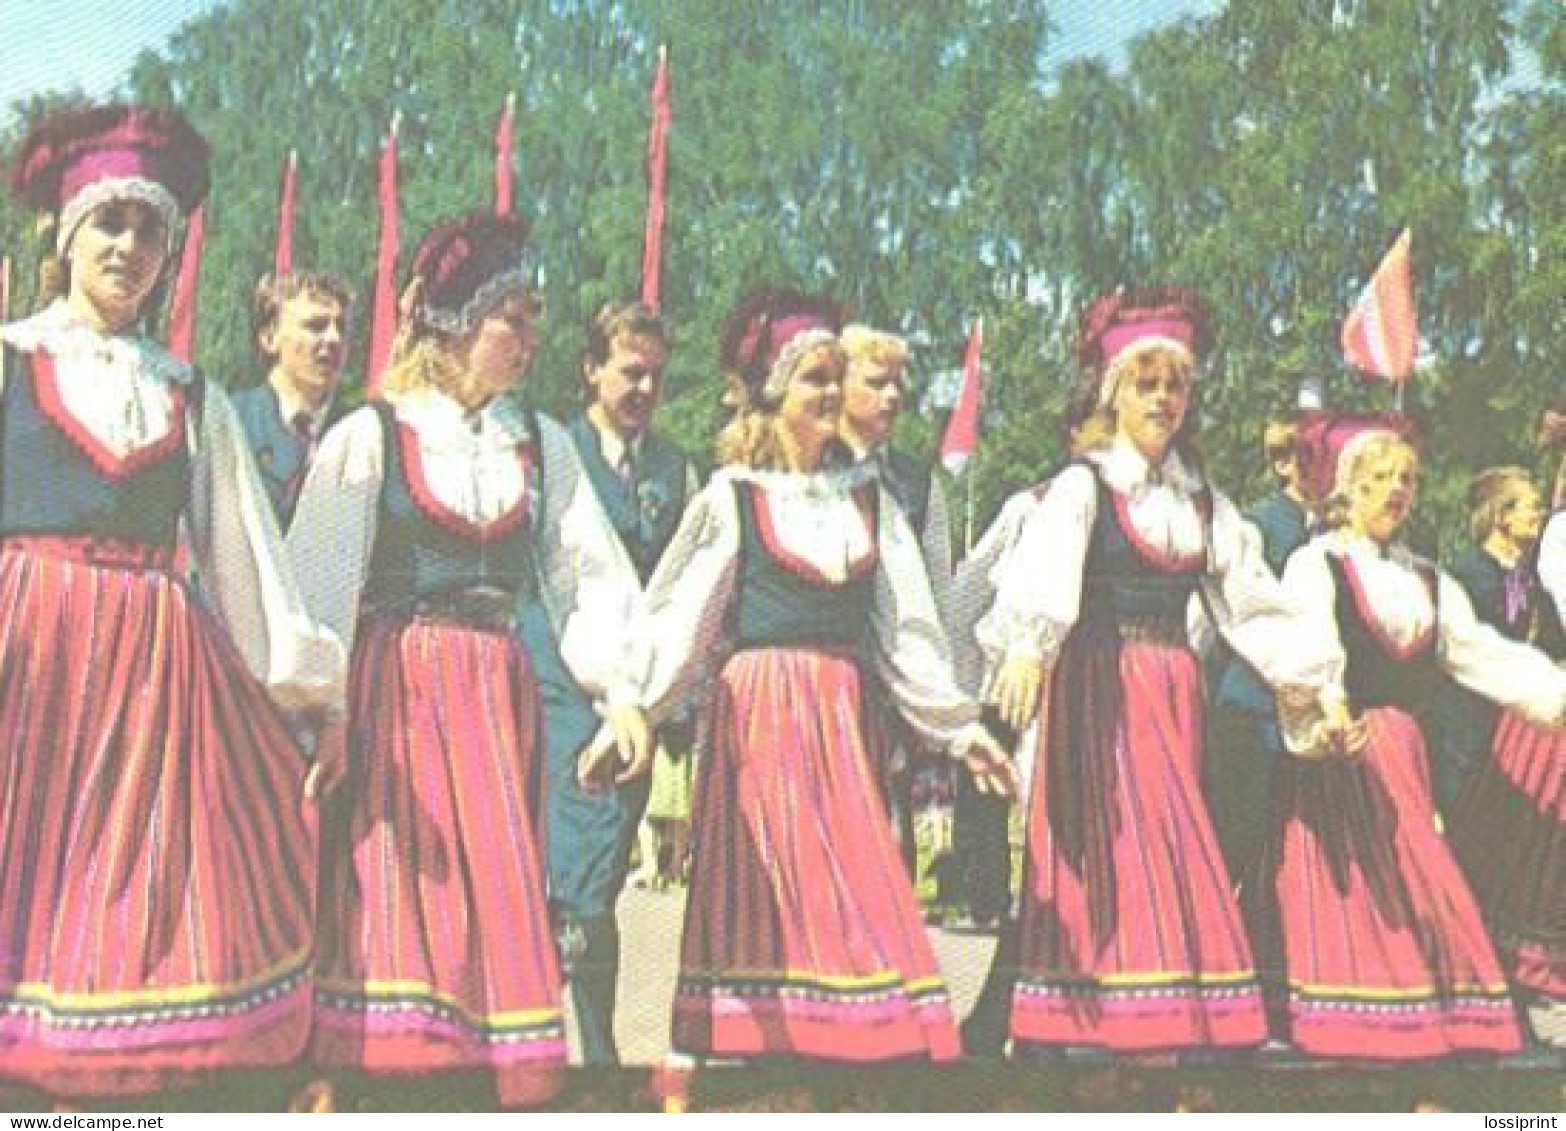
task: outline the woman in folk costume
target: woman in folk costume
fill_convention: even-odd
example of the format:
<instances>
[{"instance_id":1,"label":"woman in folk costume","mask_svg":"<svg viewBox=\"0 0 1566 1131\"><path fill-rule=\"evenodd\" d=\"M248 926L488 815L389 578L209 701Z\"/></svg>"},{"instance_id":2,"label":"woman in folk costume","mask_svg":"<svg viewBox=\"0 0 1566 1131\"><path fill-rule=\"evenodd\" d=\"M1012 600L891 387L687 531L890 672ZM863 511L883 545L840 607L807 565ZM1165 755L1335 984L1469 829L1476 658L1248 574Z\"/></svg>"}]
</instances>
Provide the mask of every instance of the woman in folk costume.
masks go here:
<instances>
[{"instance_id":1,"label":"woman in folk costume","mask_svg":"<svg viewBox=\"0 0 1566 1131\"><path fill-rule=\"evenodd\" d=\"M285 711L309 718L342 694L343 648L306 618L263 490L224 392L139 333L139 321L169 256L173 231L207 189L207 145L176 112L104 106L47 117L23 143L11 180L21 200L54 213L67 294L34 317L5 326L0 421L0 968L0 1073L62 1096L137 1094L187 1085L214 1069L287 1065L309 1036L315 823L302 798L308 764L290 738ZM199 600L174 564L177 533L183 525L202 581Z\"/></svg>"},{"instance_id":2,"label":"woman in folk costume","mask_svg":"<svg viewBox=\"0 0 1566 1131\"><path fill-rule=\"evenodd\" d=\"M1089 374L1074 418L1073 459L1037 502L999 575L995 603L974 630L995 674L990 692L1007 722L1021 731L1038 715L1024 884L1014 944L1016 975L1010 1030L1014 1045L1096 1045L1122 1051L1259 1044L1266 1036L1263 1003L1250 950L1200 789L1203 698L1201 667L1188 639L1187 615L1196 594L1228 641L1272 683L1289 691L1288 731L1299 743L1313 739L1324 716L1318 697L1325 656L1268 571L1256 541L1231 503L1212 489L1197 463L1189 398L1205 326L1194 295L1170 289L1108 294L1085 313L1079 352Z\"/></svg>"},{"instance_id":3,"label":"woman in folk costume","mask_svg":"<svg viewBox=\"0 0 1566 1131\"><path fill-rule=\"evenodd\" d=\"M1522 712L1514 709L1482 714L1484 747L1447 817L1448 831L1455 851L1480 902L1514 988L1521 997L1538 1038L1547 1043L1566 1046L1566 731L1536 725ZM1555 601L1541 584L1534 555L1545 506L1531 476L1522 468L1499 468L1480 474L1473 491L1475 529L1483 543L1453 565L1452 573L1470 599L1477 617L1507 638L1532 644L1559 662L1566 653Z\"/></svg>"},{"instance_id":4,"label":"woman in folk costume","mask_svg":"<svg viewBox=\"0 0 1566 1131\"><path fill-rule=\"evenodd\" d=\"M342 820L324 831L318 1002L312 1057L323 1068L400 1076L469 1069L490 1083L502 1107L537 1103L558 1089L565 1055L560 976L546 909L539 708L532 665L511 627L519 597L536 592L553 615L563 657L577 682L601 704L615 692L607 680L637 593L637 578L606 521L564 430L507 398L533 360L538 305L526 252L527 226L518 219L475 214L432 229L415 257L407 303L410 317L385 380L385 400L352 413L327 435L303 489L287 543L310 608L352 644ZM649 753L639 709L615 706L606 725L639 773Z\"/></svg>"},{"instance_id":5,"label":"woman in folk costume","mask_svg":"<svg viewBox=\"0 0 1566 1131\"><path fill-rule=\"evenodd\" d=\"M647 590L635 638L644 649L643 699L655 719L677 706L725 630L733 641L707 701L706 746L693 809L693 868L674 1009L673 1044L678 1053L722 1057L787 1056L865 1062L910 1058L950 1061L960 1053L952 1012L878 784L882 754L866 740L864 695L873 672L911 726L962 756L990 788L1008 791L1013 777L1000 749L978 723L978 707L957 690L918 543L896 505L862 469L829 470L824 462L835 439L845 359L836 339L836 309L815 301L753 312L734 349L747 396L721 439L721 468L693 502Z\"/></svg>"},{"instance_id":6,"label":"woman in folk costume","mask_svg":"<svg viewBox=\"0 0 1566 1131\"><path fill-rule=\"evenodd\" d=\"M1481 624L1461 587L1398 540L1414 502L1419 464L1403 417L1344 418L1326 415L1301 427L1308 475L1329 530L1295 552L1286 568L1284 586L1333 637L1332 680L1356 716L1347 742L1334 757L1294 760L1282 779L1273 889L1285 968L1288 1038L1299 1050L1322 1055L1402 1060L1466 1051L1509 1052L1519 1048L1519 1033L1506 982L1476 905L1440 828L1419 712L1438 696L1442 671L1473 691L1549 726L1566 712L1566 676L1546 656Z\"/></svg>"}]
</instances>

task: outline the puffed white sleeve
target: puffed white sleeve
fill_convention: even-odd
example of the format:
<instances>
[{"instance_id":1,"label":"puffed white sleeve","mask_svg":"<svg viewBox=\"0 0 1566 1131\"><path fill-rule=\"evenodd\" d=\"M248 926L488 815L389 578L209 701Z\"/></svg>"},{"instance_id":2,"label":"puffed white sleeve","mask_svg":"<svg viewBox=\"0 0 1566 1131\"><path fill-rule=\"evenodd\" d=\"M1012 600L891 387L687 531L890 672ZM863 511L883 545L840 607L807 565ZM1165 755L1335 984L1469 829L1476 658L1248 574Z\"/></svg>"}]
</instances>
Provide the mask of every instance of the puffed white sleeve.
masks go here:
<instances>
[{"instance_id":1,"label":"puffed white sleeve","mask_svg":"<svg viewBox=\"0 0 1566 1131\"><path fill-rule=\"evenodd\" d=\"M933 469L929 473L929 490L923 527L919 534L919 543L927 567L932 589L939 605L953 580L953 555L949 504L940 473Z\"/></svg>"},{"instance_id":2,"label":"puffed white sleeve","mask_svg":"<svg viewBox=\"0 0 1566 1131\"><path fill-rule=\"evenodd\" d=\"M361 408L343 419L325 435L303 484L286 540L290 560L307 606L313 616L332 630L352 653L361 600L376 539L385 457L383 428L375 409Z\"/></svg>"},{"instance_id":3,"label":"puffed white sleeve","mask_svg":"<svg viewBox=\"0 0 1566 1131\"><path fill-rule=\"evenodd\" d=\"M952 650L954 669L959 685L973 695L981 694L984 674L984 657L975 637L976 623L993 605L997 583L997 570L1014 548L1027 517L1038 503L1033 491L1024 491L1009 497L988 529L955 569L944 594L937 592L937 599Z\"/></svg>"},{"instance_id":4,"label":"puffed white sleeve","mask_svg":"<svg viewBox=\"0 0 1566 1131\"><path fill-rule=\"evenodd\" d=\"M1558 511L1548 520L1540 540L1538 554L1538 570L1543 584L1562 616L1566 619L1566 510Z\"/></svg>"},{"instance_id":5,"label":"puffed white sleeve","mask_svg":"<svg viewBox=\"0 0 1566 1131\"><path fill-rule=\"evenodd\" d=\"M1303 646L1309 651L1320 688L1275 685L1280 728L1286 748L1296 754L1318 752L1325 743L1320 727L1323 709L1346 700L1343 688L1346 660L1336 621L1336 587L1323 542L1313 541L1297 549L1289 559L1280 583L1288 602L1294 606L1297 619L1280 627L1286 636L1275 645L1285 650L1291 643L1288 633L1309 631L1310 636ZM1269 672L1262 670L1263 679Z\"/></svg>"},{"instance_id":6,"label":"puffed white sleeve","mask_svg":"<svg viewBox=\"0 0 1566 1131\"><path fill-rule=\"evenodd\" d=\"M552 419L538 415L543 472L543 520L536 542L542 596L560 647L561 658L579 687L590 697L612 707L636 702L636 687L627 677L624 657L628 631L638 600L639 578L592 487L568 433Z\"/></svg>"},{"instance_id":7,"label":"puffed white sleeve","mask_svg":"<svg viewBox=\"0 0 1566 1131\"><path fill-rule=\"evenodd\" d=\"M1097 509L1097 489L1092 470L1080 465L1066 468L1052 481L1050 490L1026 516L1014 545L994 569L995 600L975 626L975 636L992 676L1008 659L1027 658L1047 663L1056 655L1079 616L1085 561Z\"/></svg>"},{"instance_id":8,"label":"puffed white sleeve","mask_svg":"<svg viewBox=\"0 0 1566 1131\"><path fill-rule=\"evenodd\" d=\"M1322 616L1309 615L1273 573L1266 562L1261 538L1228 499L1215 493L1212 523L1212 570L1203 582L1218 629L1233 648L1276 690L1319 690L1341 671L1341 649L1331 637Z\"/></svg>"},{"instance_id":9,"label":"puffed white sleeve","mask_svg":"<svg viewBox=\"0 0 1566 1131\"><path fill-rule=\"evenodd\" d=\"M1559 726L1566 717L1566 672L1544 653L1524 643L1510 640L1479 620L1466 593L1459 584L1443 572L1438 577L1440 660L1442 667L1461 684L1503 706L1516 708L1537 724Z\"/></svg>"},{"instance_id":10,"label":"puffed white sleeve","mask_svg":"<svg viewBox=\"0 0 1566 1131\"><path fill-rule=\"evenodd\" d=\"M875 576L871 615L872 657L876 671L900 713L917 732L960 753L978 734L979 706L959 688L953 673L950 649L936 607L921 548L900 509L883 501L878 518L879 559Z\"/></svg>"},{"instance_id":11,"label":"puffed white sleeve","mask_svg":"<svg viewBox=\"0 0 1566 1131\"><path fill-rule=\"evenodd\" d=\"M691 689L712 666L712 655L721 638L733 595L740 548L739 520L733 481L720 472L690 502L644 593L634 627L629 652L642 703L654 722L662 721L677 710Z\"/></svg>"},{"instance_id":12,"label":"puffed white sleeve","mask_svg":"<svg viewBox=\"0 0 1566 1131\"><path fill-rule=\"evenodd\" d=\"M204 387L199 426L192 427L192 499L188 528L202 593L221 620L252 674L267 687L274 701L287 712L331 709L342 701L347 664L344 646L331 631L314 621L295 581L272 508L231 405L222 389L210 381Z\"/></svg>"}]
</instances>

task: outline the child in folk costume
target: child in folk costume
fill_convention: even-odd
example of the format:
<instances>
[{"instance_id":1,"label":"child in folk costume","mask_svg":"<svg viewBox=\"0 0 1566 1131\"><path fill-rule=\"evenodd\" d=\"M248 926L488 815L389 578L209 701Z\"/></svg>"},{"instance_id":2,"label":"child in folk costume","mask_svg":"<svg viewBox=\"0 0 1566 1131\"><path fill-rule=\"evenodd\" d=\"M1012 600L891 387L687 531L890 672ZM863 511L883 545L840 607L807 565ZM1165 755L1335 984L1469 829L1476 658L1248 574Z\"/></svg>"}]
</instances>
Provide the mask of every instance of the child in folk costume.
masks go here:
<instances>
[{"instance_id":1,"label":"child in folk costume","mask_svg":"<svg viewBox=\"0 0 1566 1131\"><path fill-rule=\"evenodd\" d=\"M906 719L926 738L951 745L995 790L1008 791L1013 777L1000 749L977 722L978 707L957 690L918 544L897 506L862 470L823 468L836 434L845 359L835 337L835 310L818 302L813 310L757 311L739 336L737 369L747 385L744 403L722 438L723 467L695 499L648 588L636 638L646 648L643 696L654 718L677 706L704 659L727 629L735 646L717 674L707 709L705 759L694 802L692 875L675 1003L673 1046L682 1053L719 1057L781 1055L837 1060L952 1059L960 1052L951 1009L878 786L880 752L869 748L863 723L865 687L873 671Z\"/></svg>"},{"instance_id":2,"label":"child in folk costume","mask_svg":"<svg viewBox=\"0 0 1566 1131\"><path fill-rule=\"evenodd\" d=\"M1451 843L1481 904L1515 990L1522 995L1537 1036L1547 1043L1566 1046L1566 731L1535 725L1523 712L1513 709L1481 716L1483 746L1447 821ZM1559 663L1566 654L1556 602L1543 587L1533 557L1544 508L1540 494L1526 470L1501 467L1481 474L1474 487L1475 524L1484 544L1453 565L1452 575L1463 587L1479 619L1507 638L1535 645Z\"/></svg>"},{"instance_id":3,"label":"child in folk costume","mask_svg":"<svg viewBox=\"0 0 1566 1131\"><path fill-rule=\"evenodd\" d=\"M1233 504L1211 488L1195 460L1189 397L1205 326L1195 298L1182 290L1111 293L1084 315L1080 352L1088 373L1073 439L1076 460L1053 478L1000 572L995 603L974 630L995 674L991 693L1007 722L1021 731L1038 715L1024 887L1014 943L1017 973L1010 1028L1014 1045L1084 1044L1126 1051L1259 1044L1265 1037L1264 1009L1252 955L1201 793L1202 673L1187 634L1187 614L1197 593L1230 644L1272 684L1287 689L1286 735L1299 744L1313 740L1322 724L1325 648L1312 648L1309 627L1286 600Z\"/></svg>"},{"instance_id":4,"label":"child in folk costume","mask_svg":"<svg viewBox=\"0 0 1566 1131\"><path fill-rule=\"evenodd\" d=\"M1411 552L1397 539L1411 512L1419 467L1406 422L1398 417L1359 419L1321 416L1302 426L1315 497L1328 497L1323 514L1329 530L1295 552L1286 568L1284 586L1333 636L1332 680L1358 717L1338 754L1315 760L1298 759L1285 768L1273 884L1285 966L1288 1038L1301 1050L1314 1054L1401 1060L1466 1051L1509 1052L1519 1048L1519 1033L1504 976L1467 885L1440 830L1419 710L1437 695L1439 672L1548 726L1566 711L1566 676L1539 651L1506 639L1480 622L1458 584Z\"/></svg>"},{"instance_id":5,"label":"child in folk costume","mask_svg":"<svg viewBox=\"0 0 1566 1131\"><path fill-rule=\"evenodd\" d=\"M550 610L562 654L577 682L601 703L613 695L607 677L637 593L636 576L603 515L564 429L517 407L507 396L533 359L538 311L522 220L477 214L434 228L416 253L407 305L412 315L385 381L386 400L354 412L328 435L306 482L287 541L310 607L352 643L343 823L325 834L315 1060L320 1067L404 1075L468 1068L489 1079L503 1107L539 1102L557 1089L565 1055L560 976L546 908L539 704L530 658L511 630L519 597L535 591ZM635 773L644 770L649 751L639 709L614 707L607 723Z\"/></svg>"},{"instance_id":6,"label":"child in folk costume","mask_svg":"<svg viewBox=\"0 0 1566 1131\"><path fill-rule=\"evenodd\" d=\"M0 921L0 1073L59 1095L127 1095L189 1085L214 1069L287 1065L309 1036L315 860L314 819L302 802L308 764L291 739L283 710L307 717L340 696L345 663L341 645L306 618L268 503L224 392L139 333L138 323L169 256L173 230L207 190L207 145L176 112L119 106L60 113L41 122L23 144L11 180L22 201L57 213L56 244L68 278L66 295L34 317L3 327L4 373L0 404ZM173 563L182 524L202 580L200 601Z\"/></svg>"}]
</instances>

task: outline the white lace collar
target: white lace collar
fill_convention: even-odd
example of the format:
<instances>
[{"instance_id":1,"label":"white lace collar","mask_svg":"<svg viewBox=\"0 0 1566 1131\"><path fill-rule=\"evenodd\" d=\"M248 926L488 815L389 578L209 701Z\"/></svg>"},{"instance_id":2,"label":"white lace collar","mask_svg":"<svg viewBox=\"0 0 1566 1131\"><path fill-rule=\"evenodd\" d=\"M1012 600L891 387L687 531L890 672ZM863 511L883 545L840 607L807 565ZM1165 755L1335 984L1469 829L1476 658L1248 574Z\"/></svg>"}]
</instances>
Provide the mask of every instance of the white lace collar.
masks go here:
<instances>
[{"instance_id":1,"label":"white lace collar","mask_svg":"<svg viewBox=\"0 0 1566 1131\"><path fill-rule=\"evenodd\" d=\"M464 450L505 448L513 449L529 439L527 416L511 397L497 397L479 410L469 410L446 393L432 389L423 389L390 397L396 416L413 427L423 446L433 449Z\"/></svg>"},{"instance_id":2,"label":"white lace collar","mask_svg":"<svg viewBox=\"0 0 1566 1131\"><path fill-rule=\"evenodd\" d=\"M1424 560L1401 541L1395 541L1384 547L1371 538L1345 526L1321 535L1327 550L1361 560L1386 561L1411 570Z\"/></svg>"},{"instance_id":3,"label":"white lace collar","mask_svg":"<svg viewBox=\"0 0 1566 1131\"><path fill-rule=\"evenodd\" d=\"M62 297L32 317L0 327L0 338L18 350L30 353L41 348L62 362L89 360L119 368L126 372L183 385L191 382L194 373L189 365L170 354L163 346L141 336L102 334L73 312Z\"/></svg>"},{"instance_id":4,"label":"white lace collar","mask_svg":"<svg viewBox=\"0 0 1566 1131\"><path fill-rule=\"evenodd\" d=\"M730 466L719 469L716 474L732 480L756 483L769 494L780 498L829 499L845 496L874 477L874 469L861 463L847 468L833 468L812 472L751 468L740 466Z\"/></svg>"},{"instance_id":5,"label":"white lace collar","mask_svg":"<svg viewBox=\"0 0 1566 1131\"><path fill-rule=\"evenodd\" d=\"M1183 498L1194 498L1203 488L1203 478L1187 466L1172 446L1156 472L1147 458L1124 436L1116 436L1108 446L1088 452L1085 457L1097 465L1105 481L1112 489L1133 499L1140 499L1156 486L1164 486Z\"/></svg>"}]
</instances>

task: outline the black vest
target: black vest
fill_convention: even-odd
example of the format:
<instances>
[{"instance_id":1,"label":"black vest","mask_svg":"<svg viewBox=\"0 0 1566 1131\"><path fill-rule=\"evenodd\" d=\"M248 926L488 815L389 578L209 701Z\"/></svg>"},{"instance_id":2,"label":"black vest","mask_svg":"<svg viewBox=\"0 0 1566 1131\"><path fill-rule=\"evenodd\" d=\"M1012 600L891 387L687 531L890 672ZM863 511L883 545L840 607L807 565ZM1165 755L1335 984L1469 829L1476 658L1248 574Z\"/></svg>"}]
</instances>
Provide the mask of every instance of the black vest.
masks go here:
<instances>
[{"instance_id":1,"label":"black vest","mask_svg":"<svg viewBox=\"0 0 1566 1131\"><path fill-rule=\"evenodd\" d=\"M761 487L739 480L735 484L741 536L740 557L736 587L736 639L738 648L800 645L860 647L868 632L878 550L873 553L867 562L840 584L830 584L782 561L766 531ZM874 542L880 498L874 483L856 489L855 498L866 515Z\"/></svg>"},{"instance_id":2,"label":"black vest","mask_svg":"<svg viewBox=\"0 0 1566 1131\"><path fill-rule=\"evenodd\" d=\"M1445 685L1436 659L1439 634L1438 584L1434 570L1423 566L1415 567L1435 606L1435 619L1426 640L1407 656L1400 656L1379 638L1355 598L1346 563L1338 554L1325 555L1335 584L1335 619L1346 659L1345 688L1353 712L1389 705L1414 715L1438 700Z\"/></svg>"},{"instance_id":3,"label":"black vest","mask_svg":"<svg viewBox=\"0 0 1566 1131\"><path fill-rule=\"evenodd\" d=\"M894 450L888 450L885 455L886 485L906 517L917 537L922 537L926 523L931 489L931 469L915 458Z\"/></svg>"},{"instance_id":4,"label":"black vest","mask_svg":"<svg viewBox=\"0 0 1566 1131\"><path fill-rule=\"evenodd\" d=\"M1086 625L1110 628L1132 623L1155 623L1177 636L1184 635L1189 602L1207 566L1205 553L1193 562L1175 568L1141 554L1121 520L1115 494L1091 464L1083 463L1093 474L1097 492L1097 507L1085 562L1081 604L1081 620ZM1205 486L1196 501L1204 526L1211 523L1212 495Z\"/></svg>"},{"instance_id":5,"label":"black vest","mask_svg":"<svg viewBox=\"0 0 1566 1131\"><path fill-rule=\"evenodd\" d=\"M188 412L200 412L204 387L199 376L178 392L184 407L168 438L134 455L123 469L110 471L96 466L85 445L68 434L69 416L57 400L51 376L53 362L46 353L22 354L7 347L3 355L7 373L0 413L0 534L90 535L173 549L178 521L188 501L190 461L186 438Z\"/></svg>"},{"instance_id":6,"label":"black vest","mask_svg":"<svg viewBox=\"0 0 1566 1131\"><path fill-rule=\"evenodd\" d=\"M445 512L419 502L409 476L409 454L403 450L400 428L389 405L377 401L373 406L382 424L385 468L380 496L378 525L363 601L366 614L396 614L422 599L478 588L501 590L519 595L536 596L536 573L533 557L533 499L542 499L544 493L529 484L516 514L491 524L481 533L464 527ZM524 452L528 477L541 477L537 419L529 417L529 437Z\"/></svg>"}]
</instances>

